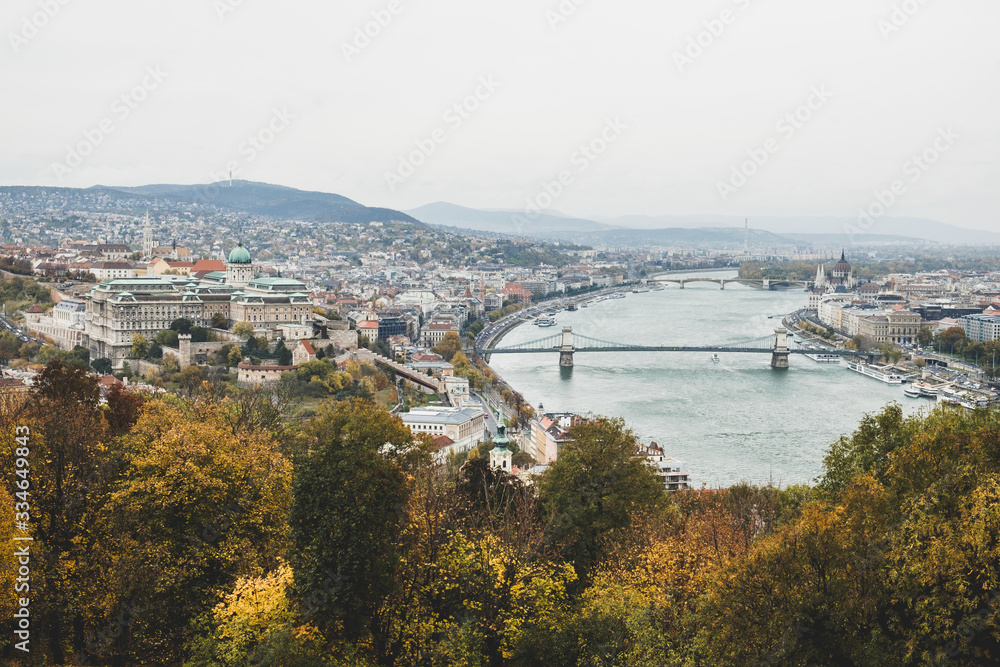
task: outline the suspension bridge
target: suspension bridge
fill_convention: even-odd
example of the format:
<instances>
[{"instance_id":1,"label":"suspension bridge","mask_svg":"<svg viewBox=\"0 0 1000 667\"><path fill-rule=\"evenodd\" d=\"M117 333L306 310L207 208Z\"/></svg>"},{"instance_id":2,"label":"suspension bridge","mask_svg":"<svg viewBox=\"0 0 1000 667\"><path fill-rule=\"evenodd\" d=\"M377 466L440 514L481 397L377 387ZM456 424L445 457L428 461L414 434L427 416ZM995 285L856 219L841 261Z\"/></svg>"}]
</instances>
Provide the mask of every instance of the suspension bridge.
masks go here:
<instances>
[{"instance_id":1,"label":"suspension bridge","mask_svg":"<svg viewBox=\"0 0 1000 667\"><path fill-rule=\"evenodd\" d=\"M606 341L574 333L571 326L565 326L561 333L537 340L502 347L486 348L477 348L477 352L487 360L491 354L503 354L558 353L560 366L571 368L574 364L574 354L588 352L612 353L619 352L635 353L650 352L708 352L713 353L772 354L771 365L776 368L788 368L789 354L829 354L844 357L855 357L872 358L872 353L835 348L823 349L805 348L789 342L789 332L783 328L775 329L774 334L749 340L719 345L684 346L658 345L639 345Z\"/></svg>"}]
</instances>

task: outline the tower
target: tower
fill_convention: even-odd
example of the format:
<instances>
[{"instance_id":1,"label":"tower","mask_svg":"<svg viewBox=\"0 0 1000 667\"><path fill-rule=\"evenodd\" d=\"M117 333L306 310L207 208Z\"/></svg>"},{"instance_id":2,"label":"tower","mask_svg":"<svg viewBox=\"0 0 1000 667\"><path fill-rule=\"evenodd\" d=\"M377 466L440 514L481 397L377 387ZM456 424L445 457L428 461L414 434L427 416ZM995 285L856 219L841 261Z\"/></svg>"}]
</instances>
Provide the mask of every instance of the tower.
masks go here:
<instances>
[{"instance_id":1,"label":"tower","mask_svg":"<svg viewBox=\"0 0 1000 667\"><path fill-rule=\"evenodd\" d=\"M506 434L506 425L502 417L499 419L497 435L493 441L495 446L490 452L490 463L493 468L502 470L508 473L512 473L512 453L508 448L509 440Z\"/></svg>"},{"instance_id":2,"label":"tower","mask_svg":"<svg viewBox=\"0 0 1000 667\"><path fill-rule=\"evenodd\" d=\"M826 286L826 280L825 267L823 264L819 264L817 268L817 272L815 282L815 288L822 288Z\"/></svg>"},{"instance_id":3,"label":"tower","mask_svg":"<svg viewBox=\"0 0 1000 667\"><path fill-rule=\"evenodd\" d=\"M144 256L148 258L152 257L153 251L156 246L156 241L153 237L150 222L148 211L146 211L143 233L142 251Z\"/></svg>"},{"instance_id":4,"label":"tower","mask_svg":"<svg viewBox=\"0 0 1000 667\"><path fill-rule=\"evenodd\" d=\"M234 286L243 287L247 285L253 278L253 273L251 257L249 252L243 246L242 242L239 242L237 246L230 252L226 265L226 283Z\"/></svg>"}]
</instances>

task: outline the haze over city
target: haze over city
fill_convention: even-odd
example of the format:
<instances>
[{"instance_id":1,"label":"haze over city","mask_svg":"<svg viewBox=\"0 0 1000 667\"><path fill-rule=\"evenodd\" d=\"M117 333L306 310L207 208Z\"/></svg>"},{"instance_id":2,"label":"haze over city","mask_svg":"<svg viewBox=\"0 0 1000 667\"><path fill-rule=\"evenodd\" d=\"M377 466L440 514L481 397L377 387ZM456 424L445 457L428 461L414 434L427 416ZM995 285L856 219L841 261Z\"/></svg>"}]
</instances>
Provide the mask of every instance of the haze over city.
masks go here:
<instances>
[{"instance_id":1,"label":"haze over city","mask_svg":"<svg viewBox=\"0 0 1000 667\"><path fill-rule=\"evenodd\" d=\"M11 0L0 15L5 41L0 68L13 95L1 129L0 182L11 185L111 186L156 183L202 183L235 177L342 194L369 205L406 210L440 200L477 208L523 209L532 201L577 217L610 218L627 215L853 216L899 184L885 215L923 217L967 228L995 230L1000 132L996 123L998 55L992 30L1000 18L1000 5L984 0L963 1L960 12L945 3L846 0L822 9L792 0L691 3L514 0L491 6L448 0L431 4L397 0L347 4L182 0L168 5L110 0L94 3Z\"/></svg>"}]
</instances>

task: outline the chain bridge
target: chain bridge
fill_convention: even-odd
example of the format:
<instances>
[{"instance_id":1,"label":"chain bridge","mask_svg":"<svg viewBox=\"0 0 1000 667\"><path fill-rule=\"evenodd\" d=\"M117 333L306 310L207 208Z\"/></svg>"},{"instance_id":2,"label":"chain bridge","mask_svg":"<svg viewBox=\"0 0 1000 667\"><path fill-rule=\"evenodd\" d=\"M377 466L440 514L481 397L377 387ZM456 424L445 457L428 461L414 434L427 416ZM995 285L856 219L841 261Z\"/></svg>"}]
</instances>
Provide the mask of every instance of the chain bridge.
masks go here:
<instances>
[{"instance_id":1,"label":"chain bridge","mask_svg":"<svg viewBox=\"0 0 1000 667\"><path fill-rule=\"evenodd\" d=\"M829 354L845 357L871 357L872 353L835 348L818 350L799 346L793 341L790 346L788 330L781 328L775 329L774 334L749 340L717 345L687 346L657 345L639 345L607 341L574 333L571 326L564 326L561 333L537 340L502 347L486 348L477 348L478 353L488 359L490 355L499 354L559 353L560 366L569 367L574 366L574 354L580 352L599 352L603 353L626 352L631 353L654 352L691 352L771 354L771 365L776 368L788 368L789 354Z\"/></svg>"}]
</instances>

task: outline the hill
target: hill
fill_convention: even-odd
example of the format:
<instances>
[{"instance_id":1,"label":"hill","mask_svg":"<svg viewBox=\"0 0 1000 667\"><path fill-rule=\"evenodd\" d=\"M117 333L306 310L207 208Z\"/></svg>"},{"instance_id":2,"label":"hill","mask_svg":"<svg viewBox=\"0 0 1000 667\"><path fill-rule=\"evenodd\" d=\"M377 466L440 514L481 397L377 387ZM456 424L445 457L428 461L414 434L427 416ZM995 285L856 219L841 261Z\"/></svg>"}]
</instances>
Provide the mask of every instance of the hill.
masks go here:
<instances>
[{"instance_id":1,"label":"hill","mask_svg":"<svg viewBox=\"0 0 1000 667\"><path fill-rule=\"evenodd\" d=\"M277 219L294 219L317 222L346 222L350 223L387 222L419 222L411 216L391 209L367 207L346 197L336 194L302 190L276 185L247 181L234 181L231 185L227 182L204 185L151 185L135 187L112 187L98 186L91 188L112 192L116 191L182 203L197 203Z\"/></svg>"},{"instance_id":2,"label":"hill","mask_svg":"<svg viewBox=\"0 0 1000 667\"><path fill-rule=\"evenodd\" d=\"M563 232L587 232L612 229L612 225L579 218L566 217L551 211L542 212L533 218L529 218L524 211L496 210L484 210L469 208L445 202L436 202L406 212L426 223L477 231L520 236L535 236Z\"/></svg>"}]
</instances>

